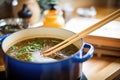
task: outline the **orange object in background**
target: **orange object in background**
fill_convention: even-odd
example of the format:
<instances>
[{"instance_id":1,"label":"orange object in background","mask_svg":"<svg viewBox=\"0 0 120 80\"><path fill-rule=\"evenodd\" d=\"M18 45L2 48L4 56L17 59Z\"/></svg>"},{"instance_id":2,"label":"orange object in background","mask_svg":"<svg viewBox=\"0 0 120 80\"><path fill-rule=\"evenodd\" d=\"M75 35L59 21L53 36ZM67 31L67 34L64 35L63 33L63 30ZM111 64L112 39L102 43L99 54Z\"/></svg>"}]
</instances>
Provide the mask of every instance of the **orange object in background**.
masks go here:
<instances>
[{"instance_id":1,"label":"orange object in background","mask_svg":"<svg viewBox=\"0 0 120 80\"><path fill-rule=\"evenodd\" d=\"M49 2L50 9L45 11L44 13L43 26L44 27L50 27L63 28L64 27L64 23L65 23L64 19L62 15L62 11L60 10L58 10L54 7L56 6L56 2L51 2L50 4Z\"/></svg>"}]
</instances>

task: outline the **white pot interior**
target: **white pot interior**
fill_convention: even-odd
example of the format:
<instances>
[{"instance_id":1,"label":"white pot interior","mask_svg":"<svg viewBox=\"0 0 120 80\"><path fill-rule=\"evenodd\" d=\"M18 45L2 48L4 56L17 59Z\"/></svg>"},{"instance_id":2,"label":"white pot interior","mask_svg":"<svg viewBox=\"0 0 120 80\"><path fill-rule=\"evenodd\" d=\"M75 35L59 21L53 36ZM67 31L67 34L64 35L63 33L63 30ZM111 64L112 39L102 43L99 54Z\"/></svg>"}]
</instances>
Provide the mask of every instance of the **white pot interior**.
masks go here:
<instances>
[{"instance_id":1,"label":"white pot interior","mask_svg":"<svg viewBox=\"0 0 120 80\"><path fill-rule=\"evenodd\" d=\"M43 37L47 37L51 38L49 37L54 38L63 39L64 40L70 37L76 33L74 33L72 32L64 29L58 28L30 28L32 29L27 29L16 32L12 34L5 39L2 44L2 48L5 53L12 45L13 45L23 40L30 39L30 38ZM81 40L77 41L73 44L76 46L80 49L83 43L83 41Z\"/></svg>"}]
</instances>

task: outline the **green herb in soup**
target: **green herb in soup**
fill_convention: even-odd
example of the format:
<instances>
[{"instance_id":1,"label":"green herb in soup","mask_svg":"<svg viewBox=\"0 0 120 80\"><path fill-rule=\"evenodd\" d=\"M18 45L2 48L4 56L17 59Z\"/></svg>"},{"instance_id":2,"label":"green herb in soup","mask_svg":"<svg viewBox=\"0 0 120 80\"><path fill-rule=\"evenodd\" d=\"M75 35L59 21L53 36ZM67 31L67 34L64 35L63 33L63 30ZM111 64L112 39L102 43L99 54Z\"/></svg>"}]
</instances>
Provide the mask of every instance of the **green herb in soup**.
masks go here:
<instances>
[{"instance_id":1,"label":"green herb in soup","mask_svg":"<svg viewBox=\"0 0 120 80\"><path fill-rule=\"evenodd\" d=\"M63 40L52 38L32 38L34 39L30 39L22 41L14 45L8 49L7 53L11 56L19 60L30 62L48 62L55 61L69 57L69 56L78 51L78 48L72 44L65 48L60 51L56 52L55 54L48 57L44 57L41 53L41 51L43 51L61 42L62 40L63 42Z\"/></svg>"}]
</instances>

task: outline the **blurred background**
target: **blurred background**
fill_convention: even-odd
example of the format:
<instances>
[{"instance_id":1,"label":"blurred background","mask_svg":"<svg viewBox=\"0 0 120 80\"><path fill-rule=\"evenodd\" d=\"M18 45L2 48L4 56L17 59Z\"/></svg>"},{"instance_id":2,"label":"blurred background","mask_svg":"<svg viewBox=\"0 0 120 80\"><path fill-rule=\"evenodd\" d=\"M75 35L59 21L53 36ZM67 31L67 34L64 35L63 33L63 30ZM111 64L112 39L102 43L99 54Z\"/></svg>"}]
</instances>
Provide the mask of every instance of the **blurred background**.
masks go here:
<instances>
[{"instance_id":1,"label":"blurred background","mask_svg":"<svg viewBox=\"0 0 120 80\"><path fill-rule=\"evenodd\" d=\"M76 9L82 7L87 7L96 6L96 10L99 11L98 9L102 9L99 7L102 7L106 9L108 9L108 13L109 13L111 9L112 12L112 8L114 10L116 8L120 8L120 0L57 0L55 1L59 2L60 7L63 8L69 7L69 8L73 9L74 12L76 12ZM3 18L14 17L15 13L14 15L13 11L17 5L19 5L24 1L28 1L26 0L0 0L0 19ZM51 0L29 0L28 3L29 4L31 4L30 2L37 2L39 4L40 10L41 11L40 14L41 16L41 14L44 10L48 8L48 4L46 3L49 1L53 1ZM33 3L32 3L32 7L33 5ZM39 18L39 15L38 16Z\"/></svg>"}]
</instances>

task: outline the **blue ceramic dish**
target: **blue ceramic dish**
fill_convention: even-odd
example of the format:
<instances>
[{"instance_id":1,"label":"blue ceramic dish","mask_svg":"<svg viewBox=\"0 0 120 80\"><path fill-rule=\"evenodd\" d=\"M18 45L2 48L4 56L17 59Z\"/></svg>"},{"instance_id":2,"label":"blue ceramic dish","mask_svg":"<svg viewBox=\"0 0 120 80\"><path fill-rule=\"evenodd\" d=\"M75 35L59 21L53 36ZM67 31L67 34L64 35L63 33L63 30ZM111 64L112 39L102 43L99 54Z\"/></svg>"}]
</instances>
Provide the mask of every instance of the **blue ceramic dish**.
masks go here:
<instances>
[{"instance_id":1,"label":"blue ceramic dish","mask_svg":"<svg viewBox=\"0 0 120 80\"><path fill-rule=\"evenodd\" d=\"M20 18L7 18L3 19L0 19L0 31L2 34L6 34L15 32L20 30L25 29L29 27L29 25L24 19Z\"/></svg>"},{"instance_id":2,"label":"blue ceramic dish","mask_svg":"<svg viewBox=\"0 0 120 80\"><path fill-rule=\"evenodd\" d=\"M6 53L7 49L14 44L20 41L31 38L40 37L50 37L55 38L66 39L76 33L74 33L70 31L64 29L50 28L35 28L33 29L27 29L19 31L14 33L9 36L7 35L3 35L5 36L0 37L0 41L2 42L2 47L5 63L6 71L6 75L9 80L77 80L82 74L82 63L86 61L92 57L93 55L94 49L92 45L84 42L83 41L82 39L73 44L79 48L79 51L75 53L68 58L53 62L40 63L26 62L18 60L15 59L11 57L7 54ZM84 52L84 48L89 48L88 52L85 55Z\"/></svg>"}]
</instances>

